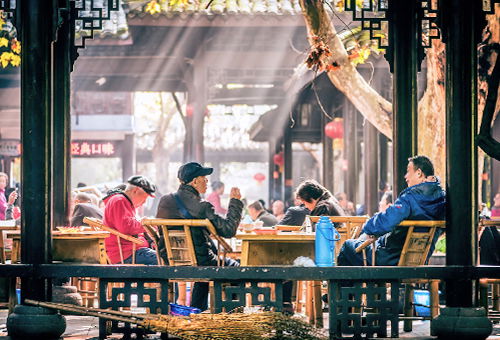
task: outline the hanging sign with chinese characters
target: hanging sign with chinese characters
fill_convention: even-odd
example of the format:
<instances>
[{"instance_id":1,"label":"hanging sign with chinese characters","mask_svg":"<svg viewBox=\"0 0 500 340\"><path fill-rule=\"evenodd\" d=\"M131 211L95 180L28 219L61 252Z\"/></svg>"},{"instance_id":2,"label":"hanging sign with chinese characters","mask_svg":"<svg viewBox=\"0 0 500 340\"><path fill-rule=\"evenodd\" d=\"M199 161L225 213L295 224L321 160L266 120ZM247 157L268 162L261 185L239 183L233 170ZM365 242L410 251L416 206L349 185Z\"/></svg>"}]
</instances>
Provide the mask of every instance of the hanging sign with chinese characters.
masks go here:
<instances>
[{"instance_id":1,"label":"hanging sign with chinese characters","mask_svg":"<svg viewBox=\"0 0 500 340\"><path fill-rule=\"evenodd\" d=\"M0 156L6 156L17 157L21 155L21 145L19 140L0 140Z\"/></svg>"},{"instance_id":2,"label":"hanging sign with chinese characters","mask_svg":"<svg viewBox=\"0 0 500 340\"><path fill-rule=\"evenodd\" d=\"M122 141L105 141L91 140L87 141L79 140L75 140L71 142L71 156L74 157L121 157L121 153Z\"/></svg>"}]
</instances>

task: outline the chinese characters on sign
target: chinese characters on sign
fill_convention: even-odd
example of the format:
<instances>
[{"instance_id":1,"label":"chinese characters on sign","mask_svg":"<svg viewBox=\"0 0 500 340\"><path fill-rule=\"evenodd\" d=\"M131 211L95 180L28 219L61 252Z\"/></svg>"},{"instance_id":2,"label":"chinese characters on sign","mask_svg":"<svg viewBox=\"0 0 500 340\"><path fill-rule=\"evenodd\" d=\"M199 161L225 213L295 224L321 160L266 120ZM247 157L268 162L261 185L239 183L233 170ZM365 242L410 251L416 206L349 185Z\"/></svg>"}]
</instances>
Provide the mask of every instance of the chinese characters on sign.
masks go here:
<instances>
[{"instance_id":1,"label":"chinese characters on sign","mask_svg":"<svg viewBox=\"0 0 500 340\"><path fill-rule=\"evenodd\" d=\"M120 146L118 141L71 141L71 157L115 157L120 156L119 147Z\"/></svg>"},{"instance_id":2,"label":"chinese characters on sign","mask_svg":"<svg viewBox=\"0 0 500 340\"><path fill-rule=\"evenodd\" d=\"M3 156L7 156L16 157L20 156L21 152L21 148L20 141L18 140L1 140L0 143L0 155Z\"/></svg>"}]
</instances>

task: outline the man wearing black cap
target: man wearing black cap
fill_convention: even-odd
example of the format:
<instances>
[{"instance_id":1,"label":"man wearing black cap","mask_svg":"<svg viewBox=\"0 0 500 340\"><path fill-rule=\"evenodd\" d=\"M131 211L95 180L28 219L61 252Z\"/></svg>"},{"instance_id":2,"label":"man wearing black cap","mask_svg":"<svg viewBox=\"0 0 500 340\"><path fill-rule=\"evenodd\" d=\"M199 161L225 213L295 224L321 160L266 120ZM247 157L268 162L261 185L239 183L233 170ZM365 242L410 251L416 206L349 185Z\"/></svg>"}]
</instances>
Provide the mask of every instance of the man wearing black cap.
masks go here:
<instances>
[{"instance_id":1,"label":"man wearing black cap","mask_svg":"<svg viewBox=\"0 0 500 340\"><path fill-rule=\"evenodd\" d=\"M161 199L158 207L157 218L176 219L209 219L220 237L229 238L235 235L240 221L243 205L239 188L231 188L228 210L226 218L217 215L212 204L202 199L200 195L206 193L208 180L206 176L213 172L213 168L203 167L200 163L191 162L183 165L179 168L178 177L181 183L177 192L165 195ZM197 262L201 266L217 266L217 250L210 238L209 232L204 228L193 228L191 231ZM207 309L208 289L208 282L196 282L193 288L191 306L205 310ZM226 258L226 265L237 266L238 262ZM160 253L165 254L164 246L160 245Z\"/></svg>"},{"instance_id":2,"label":"man wearing black cap","mask_svg":"<svg viewBox=\"0 0 500 340\"><path fill-rule=\"evenodd\" d=\"M148 197L154 197L154 193L156 188L146 177L137 175L129 178L124 191L116 191L112 193L104 199L105 205L103 223L108 226L117 230L124 234L136 237L143 241L142 245L136 246L135 259L135 264L157 265L156 251L148 247L148 243L144 237L144 230L140 221L136 215L136 209L142 206ZM105 239L106 252L112 264L124 262L125 263L132 263L132 258L133 245L131 241L126 240L111 236Z\"/></svg>"}]
</instances>

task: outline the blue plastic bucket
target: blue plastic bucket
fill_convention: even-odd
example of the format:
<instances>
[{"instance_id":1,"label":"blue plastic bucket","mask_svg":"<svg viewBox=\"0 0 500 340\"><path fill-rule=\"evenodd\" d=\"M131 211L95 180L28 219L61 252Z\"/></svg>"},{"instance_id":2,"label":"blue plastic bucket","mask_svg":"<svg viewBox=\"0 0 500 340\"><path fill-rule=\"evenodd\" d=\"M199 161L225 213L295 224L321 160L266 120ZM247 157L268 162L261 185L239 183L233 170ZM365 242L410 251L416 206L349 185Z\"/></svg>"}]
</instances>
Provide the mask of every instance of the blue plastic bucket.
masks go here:
<instances>
[{"instance_id":1,"label":"blue plastic bucket","mask_svg":"<svg viewBox=\"0 0 500 340\"><path fill-rule=\"evenodd\" d=\"M170 315L184 316L188 316L191 314L197 314L202 312L201 310L197 308L180 305L178 304L171 303L169 304L170 308Z\"/></svg>"},{"instance_id":2,"label":"blue plastic bucket","mask_svg":"<svg viewBox=\"0 0 500 340\"><path fill-rule=\"evenodd\" d=\"M414 297L415 311L417 316L426 317L430 316L431 312L430 307L425 307L421 305L430 306L430 295L429 291L425 290L414 290Z\"/></svg>"}]
</instances>

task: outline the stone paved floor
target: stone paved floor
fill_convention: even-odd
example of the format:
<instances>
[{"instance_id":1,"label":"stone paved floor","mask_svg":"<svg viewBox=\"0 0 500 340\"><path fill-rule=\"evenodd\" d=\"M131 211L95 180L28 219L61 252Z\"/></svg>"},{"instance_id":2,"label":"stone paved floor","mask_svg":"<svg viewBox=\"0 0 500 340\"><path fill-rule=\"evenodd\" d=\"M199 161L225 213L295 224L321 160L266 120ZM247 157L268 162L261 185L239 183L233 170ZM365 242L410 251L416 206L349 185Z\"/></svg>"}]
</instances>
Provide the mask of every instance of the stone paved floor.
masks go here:
<instances>
[{"instance_id":1,"label":"stone paved floor","mask_svg":"<svg viewBox=\"0 0 500 340\"><path fill-rule=\"evenodd\" d=\"M94 317L80 316L66 316L67 326L66 331L62 338L65 340L98 340L98 319ZM403 332L402 323L400 323L400 338L407 340L413 339L417 340L437 339L434 337L430 337L430 321L414 321L413 326L413 331L409 333ZM0 340L6 340L10 339L7 335L5 323L7 315L6 310L0 310ZM500 324L495 324L493 333L487 340L500 340ZM119 339L122 337L118 334L114 334L107 339ZM159 335L151 335L148 339L160 339ZM381 338L376 339L380 340Z\"/></svg>"}]
</instances>

